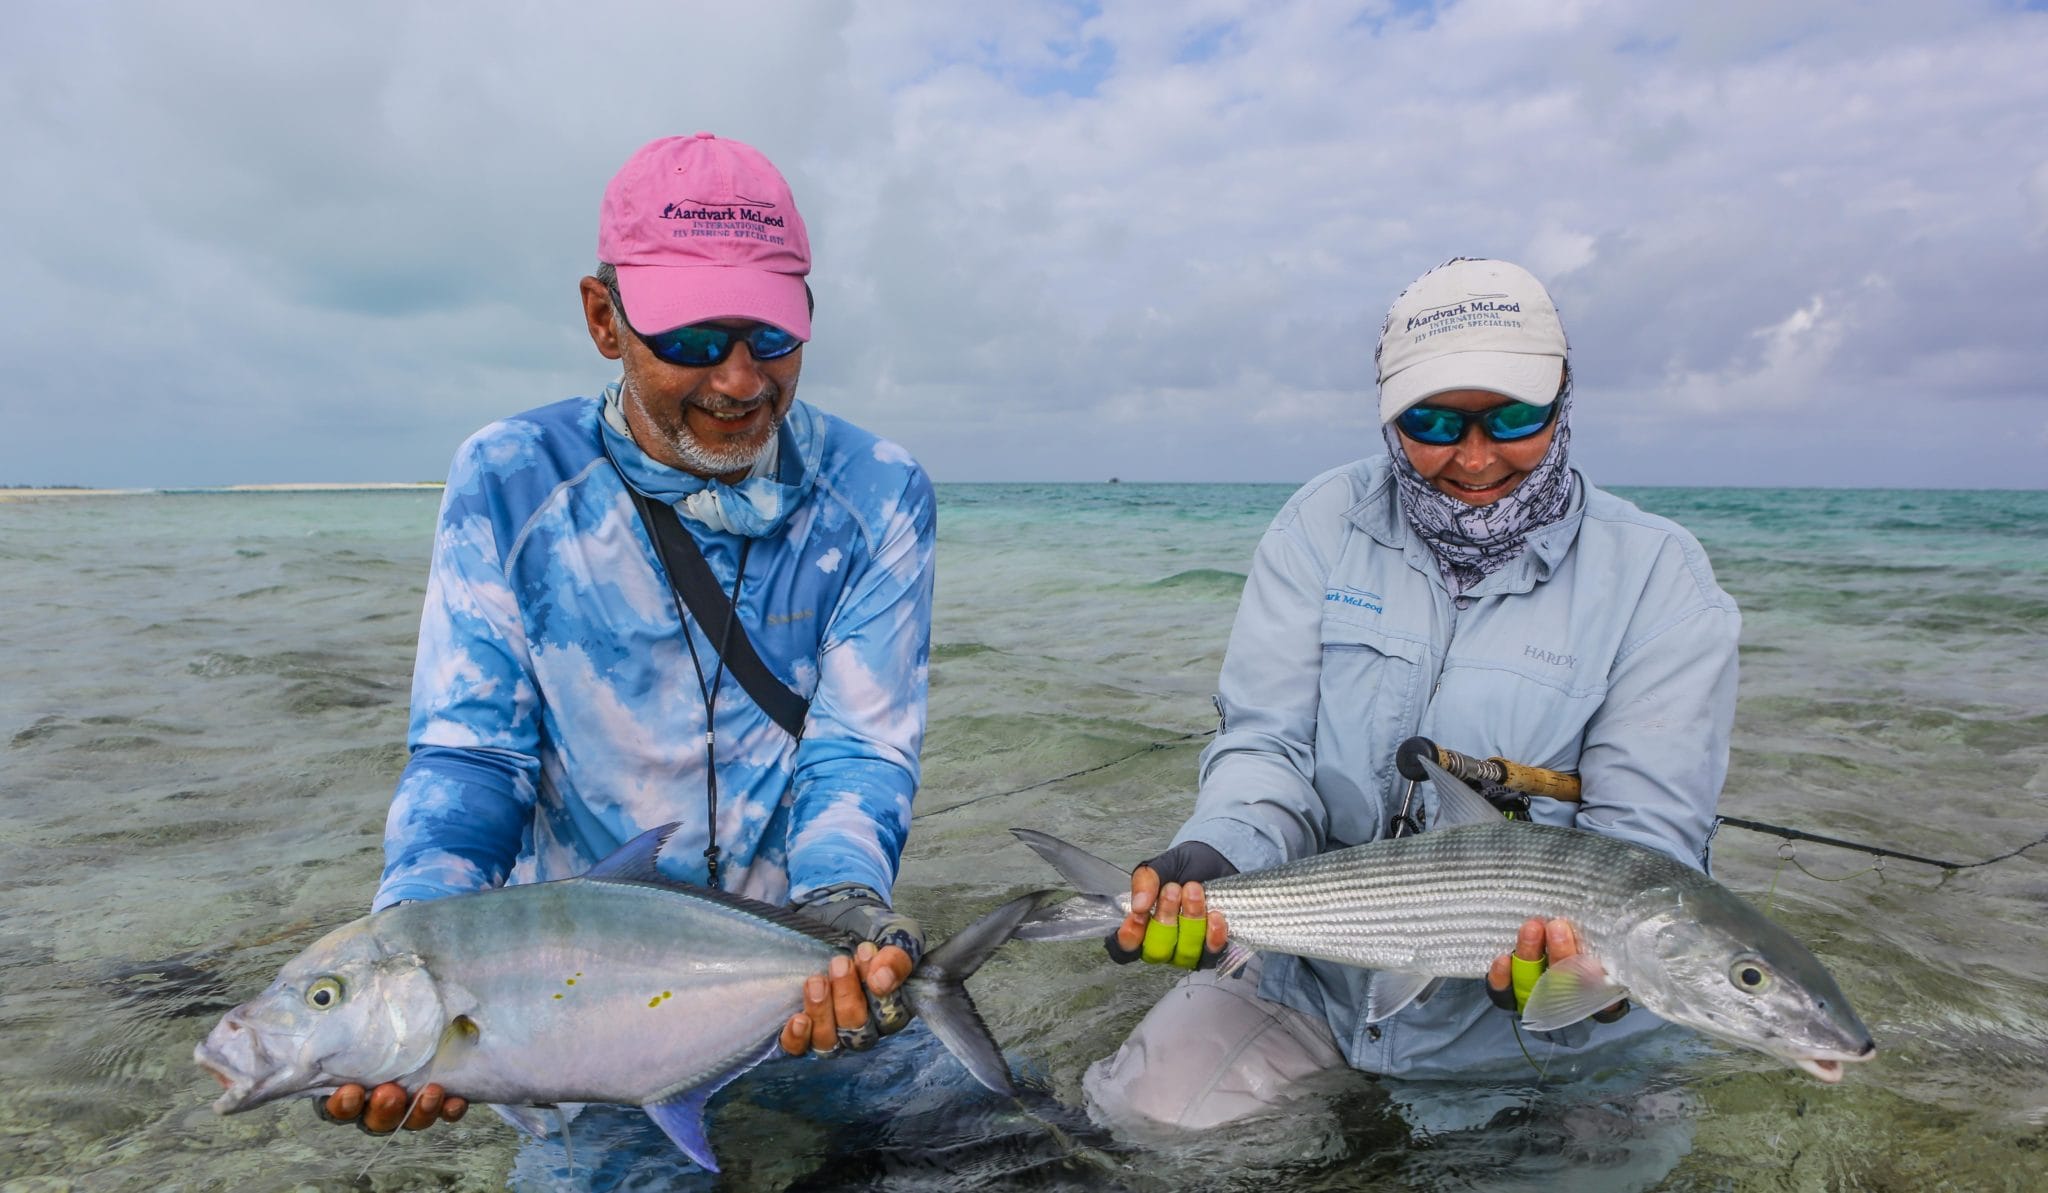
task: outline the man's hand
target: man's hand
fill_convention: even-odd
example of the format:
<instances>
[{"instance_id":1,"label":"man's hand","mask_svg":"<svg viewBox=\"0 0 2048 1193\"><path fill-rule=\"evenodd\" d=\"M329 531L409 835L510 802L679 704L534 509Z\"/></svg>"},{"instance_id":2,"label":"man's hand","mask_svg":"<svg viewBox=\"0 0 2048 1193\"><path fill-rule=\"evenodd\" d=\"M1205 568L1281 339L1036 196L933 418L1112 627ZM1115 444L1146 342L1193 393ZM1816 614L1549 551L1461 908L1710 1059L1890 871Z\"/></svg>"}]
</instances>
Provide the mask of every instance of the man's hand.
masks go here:
<instances>
[{"instance_id":1,"label":"man's hand","mask_svg":"<svg viewBox=\"0 0 2048 1193\"><path fill-rule=\"evenodd\" d=\"M1237 874L1236 867L1211 846L1189 840L1142 864L1133 872L1131 910L1115 932L1105 940L1105 948L1119 965L1141 958L1151 963L1172 963L1191 970L1213 964L1227 944L1228 929L1221 911L1208 910L1202 882Z\"/></svg>"},{"instance_id":2,"label":"man's hand","mask_svg":"<svg viewBox=\"0 0 2048 1193\"><path fill-rule=\"evenodd\" d=\"M441 1085L430 1083L423 1088L410 1116L406 1115L407 1107L413 1103L413 1096L396 1082L389 1082L366 1091L361 1084L343 1085L325 1100L322 1117L334 1122L356 1122L364 1130L374 1134L388 1134L402 1125L410 1131L422 1130L438 1121L456 1122L465 1115L468 1103L464 1098L447 1095Z\"/></svg>"},{"instance_id":3,"label":"man's hand","mask_svg":"<svg viewBox=\"0 0 2048 1193\"><path fill-rule=\"evenodd\" d=\"M804 915L861 940L851 960L843 955L833 958L827 973L806 980L803 1009L788 1021L779 1039L788 1054L830 1053L843 1044L860 1051L908 1023L908 1011L893 997L907 980L923 952L922 931L915 920L894 910L874 889L858 883L843 883L817 890L798 908ZM884 1011L883 1021L871 1023L870 998Z\"/></svg>"},{"instance_id":4,"label":"man's hand","mask_svg":"<svg viewBox=\"0 0 2048 1193\"><path fill-rule=\"evenodd\" d=\"M780 1047L791 1056L802 1056L809 1052L830 1053L838 1048L843 1030L851 1039L874 1038L866 1033L870 1020L868 996L882 999L899 990L914 968L909 953L895 944L878 947L873 941L863 941L851 960L843 955L833 957L827 975L814 975L805 982L804 1009L790 1018L780 1035Z\"/></svg>"},{"instance_id":5,"label":"man's hand","mask_svg":"<svg viewBox=\"0 0 2048 1193\"><path fill-rule=\"evenodd\" d=\"M1498 1008L1518 1014L1526 1004L1530 987L1540 972L1550 964L1561 963L1581 951L1573 928L1567 919L1530 918L1520 927L1512 954L1503 954L1494 959L1487 974L1488 996ZM1612 1023L1630 1010L1629 1000L1623 999L1592 1016L1595 1022ZM1519 981L1515 969L1523 970Z\"/></svg>"}]
</instances>

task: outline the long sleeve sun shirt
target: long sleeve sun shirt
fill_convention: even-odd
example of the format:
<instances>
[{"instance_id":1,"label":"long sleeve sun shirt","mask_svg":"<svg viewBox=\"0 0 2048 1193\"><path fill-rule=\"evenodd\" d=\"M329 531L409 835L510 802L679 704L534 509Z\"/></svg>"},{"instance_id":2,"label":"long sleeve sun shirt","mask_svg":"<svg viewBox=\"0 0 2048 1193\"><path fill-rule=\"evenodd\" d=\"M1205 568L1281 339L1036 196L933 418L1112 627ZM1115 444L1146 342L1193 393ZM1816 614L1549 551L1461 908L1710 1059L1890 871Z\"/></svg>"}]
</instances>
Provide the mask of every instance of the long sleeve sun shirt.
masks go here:
<instances>
[{"instance_id":1,"label":"long sleeve sun shirt","mask_svg":"<svg viewBox=\"0 0 2048 1193\"><path fill-rule=\"evenodd\" d=\"M660 865L674 879L706 881L706 720L715 728L721 887L780 904L845 881L890 891L910 823L925 719L936 511L928 477L903 448L795 401L783 423L775 472L731 488L666 468L605 421L602 399L573 399L492 423L458 449L443 500L416 659L407 764L387 818L385 872L373 906L576 875L645 829L680 820ZM702 627L679 617L669 584L618 471L643 492L674 505L710 486L725 502L745 502L753 539L738 600L739 620L770 672L812 703L800 744L771 720L728 673L717 686L709 719L684 633L692 634L707 683L717 666L717 649ZM732 591L742 538L683 517L723 589Z\"/></svg>"}]
</instances>

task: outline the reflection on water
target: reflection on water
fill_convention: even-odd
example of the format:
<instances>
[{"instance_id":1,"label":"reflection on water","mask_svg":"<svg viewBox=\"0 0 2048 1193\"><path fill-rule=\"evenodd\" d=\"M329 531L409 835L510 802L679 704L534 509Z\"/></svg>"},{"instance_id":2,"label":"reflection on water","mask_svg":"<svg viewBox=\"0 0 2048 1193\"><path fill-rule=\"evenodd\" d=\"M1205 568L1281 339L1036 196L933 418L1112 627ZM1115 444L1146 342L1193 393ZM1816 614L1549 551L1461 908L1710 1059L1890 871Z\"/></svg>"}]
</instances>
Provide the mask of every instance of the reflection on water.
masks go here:
<instances>
[{"instance_id":1,"label":"reflection on water","mask_svg":"<svg viewBox=\"0 0 2048 1193\"><path fill-rule=\"evenodd\" d=\"M218 1091L189 1054L222 1007L263 987L286 959L366 905L379 868L382 813L404 756L405 694L436 495L382 493L88 498L0 506L0 1045L0 1182L19 1189L585 1187L597 1163L652 1163L662 1183L684 1172L632 1114L602 1114L576 1129L578 1171L487 1114L393 1142L359 1182L378 1141L319 1123L298 1104L219 1119L206 1107ZM730 1188L1733 1189L2028 1189L2048 1152L2048 848L1955 876L1802 845L1788 864L1775 841L1728 829L1716 842L1717 871L1814 945L1877 1034L1884 1053L1832 1089L1752 1054L1701 1045L1584 1083L1429 1089L1333 1073L1284 1115L1164 1145L1108 1137L1080 1114L1079 1071L1115 1046L1171 978L1110 967L1088 944L1006 949L975 980L976 999L1032 1091L1022 1108L993 1100L918 1028L861 1059L764 1065L714 1100L710 1123ZM2048 496L1652 490L1632 495L1699 532L1746 613L1742 695L1727 811L1955 859L1991 856L2048 830ZM899 895L937 937L1048 875L1005 831L1028 824L1132 860L1163 844L1186 812L1211 689L1250 549L1286 487L945 487L927 777Z\"/></svg>"}]
</instances>

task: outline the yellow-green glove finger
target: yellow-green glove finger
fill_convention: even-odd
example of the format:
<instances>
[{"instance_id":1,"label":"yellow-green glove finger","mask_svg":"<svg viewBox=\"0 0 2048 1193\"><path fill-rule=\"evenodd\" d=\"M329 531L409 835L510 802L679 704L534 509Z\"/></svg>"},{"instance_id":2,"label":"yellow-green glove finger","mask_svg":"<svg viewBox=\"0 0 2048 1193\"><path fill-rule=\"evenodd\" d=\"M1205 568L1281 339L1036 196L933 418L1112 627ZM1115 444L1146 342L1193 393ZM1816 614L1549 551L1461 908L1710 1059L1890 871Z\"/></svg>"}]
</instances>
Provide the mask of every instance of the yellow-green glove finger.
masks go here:
<instances>
[{"instance_id":1,"label":"yellow-green glove finger","mask_svg":"<svg viewBox=\"0 0 2048 1193\"><path fill-rule=\"evenodd\" d=\"M1511 956L1511 983L1517 1011L1525 1009L1533 987L1548 966L1545 960L1528 961L1518 956Z\"/></svg>"},{"instance_id":2,"label":"yellow-green glove finger","mask_svg":"<svg viewBox=\"0 0 2048 1193\"><path fill-rule=\"evenodd\" d=\"M1148 964L1163 964L1173 961L1177 945L1178 931L1176 927L1156 919L1148 920L1141 952L1142 958Z\"/></svg>"},{"instance_id":3,"label":"yellow-green glove finger","mask_svg":"<svg viewBox=\"0 0 2048 1193\"><path fill-rule=\"evenodd\" d=\"M1192 970L1198 967L1203 954L1207 925L1206 917L1181 916L1178 923L1177 943L1172 959L1173 964L1182 968Z\"/></svg>"}]
</instances>

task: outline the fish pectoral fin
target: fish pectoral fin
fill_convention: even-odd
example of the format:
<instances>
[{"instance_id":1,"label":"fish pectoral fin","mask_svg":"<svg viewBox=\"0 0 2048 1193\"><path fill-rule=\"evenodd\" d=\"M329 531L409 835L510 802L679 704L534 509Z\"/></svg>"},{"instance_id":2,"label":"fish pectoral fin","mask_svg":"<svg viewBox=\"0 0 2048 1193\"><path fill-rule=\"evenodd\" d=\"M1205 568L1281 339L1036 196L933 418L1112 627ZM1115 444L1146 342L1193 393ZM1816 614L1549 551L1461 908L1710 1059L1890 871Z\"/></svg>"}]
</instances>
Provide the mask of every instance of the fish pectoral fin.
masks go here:
<instances>
[{"instance_id":1,"label":"fish pectoral fin","mask_svg":"<svg viewBox=\"0 0 2048 1193\"><path fill-rule=\"evenodd\" d=\"M705 1105L716 1087L703 1086L643 1107L644 1111L690 1159L708 1171L716 1173L719 1169L706 1134L703 1116Z\"/></svg>"},{"instance_id":2,"label":"fish pectoral fin","mask_svg":"<svg viewBox=\"0 0 2048 1193\"><path fill-rule=\"evenodd\" d=\"M489 1108L511 1124L536 1139L547 1139L555 1116L549 1111L536 1106L515 1106L492 1103Z\"/></svg>"},{"instance_id":3,"label":"fish pectoral fin","mask_svg":"<svg viewBox=\"0 0 2048 1193\"><path fill-rule=\"evenodd\" d=\"M1216 967L1220 976L1230 978L1238 977L1257 955L1256 951L1249 948L1236 941L1228 941Z\"/></svg>"},{"instance_id":4,"label":"fish pectoral fin","mask_svg":"<svg viewBox=\"0 0 2048 1193\"><path fill-rule=\"evenodd\" d=\"M1609 981L1601 964L1589 954L1581 953L1548 968L1534 985L1522 1014L1523 1027L1536 1031L1556 1030L1585 1019L1627 996L1627 989Z\"/></svg>"},{"instance_id":5,"label":"fish pectoral fin","mask_svg":"<svg viewBox=\"0 0 2048 1193\"><path fill-rule=\"evenodd\" d=\"M1427 1000L1441 984L1442 979L1424 974L1414 974L1385 971L1375 971L1368 986L1364 1018L1367 1023L1375 1023L1392 1016L1414 1002Z\"/></svg>"}]
</instances>

